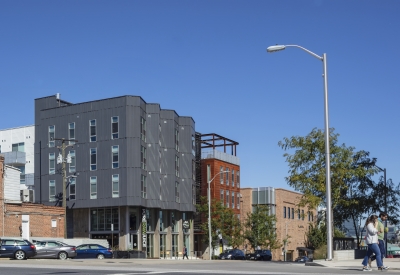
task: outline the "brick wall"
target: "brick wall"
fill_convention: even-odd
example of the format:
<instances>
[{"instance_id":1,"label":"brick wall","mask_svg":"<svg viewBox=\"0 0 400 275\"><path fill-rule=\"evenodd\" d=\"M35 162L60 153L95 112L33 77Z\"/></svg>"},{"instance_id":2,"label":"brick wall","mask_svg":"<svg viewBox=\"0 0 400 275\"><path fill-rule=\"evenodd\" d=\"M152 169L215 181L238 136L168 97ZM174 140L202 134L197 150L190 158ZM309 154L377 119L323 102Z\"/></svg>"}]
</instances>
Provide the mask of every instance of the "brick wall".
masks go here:
<instances>
[{"instance_id":1,"label":"brick wall","mask_svg":"<svg viewBox=\"0 0 400 275\"><path fill-rule=\"evenodd\" d=\"M4 184L3 180L4 168L4 158L0 155L0 202L1 200L0 209L0 236L8 236L17 237L21 236L22 228L22 215L29 215L29 237L35 237L64 238L64 209L60 207L50 206L46 206L41 204L25 203L8 203L4 201ZM52 221L55 222L55 227L52 226Z\"/></svg>"}]
</instances>

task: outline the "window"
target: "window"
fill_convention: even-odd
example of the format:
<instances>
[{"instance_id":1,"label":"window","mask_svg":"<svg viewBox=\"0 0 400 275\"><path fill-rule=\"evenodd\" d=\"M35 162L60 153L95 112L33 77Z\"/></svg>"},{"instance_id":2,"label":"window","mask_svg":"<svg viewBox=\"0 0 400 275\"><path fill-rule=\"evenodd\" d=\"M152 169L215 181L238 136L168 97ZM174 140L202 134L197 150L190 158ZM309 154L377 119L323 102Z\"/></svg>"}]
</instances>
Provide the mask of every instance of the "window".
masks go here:
<instances>
[{"instance_id":1,"label":"window","mask_svg":"<svg viewBox=\"0 0 400 275\"><path fill-rule=\"evenodd\" d=\"M291 216L290 207L287 208L288 212L288 218L289 220Z\"/></svg>"},{"instance_id":2,"label":"window","mask_svg":"<svg viewBox=\"0 0 400 275\"><path fill-rule=\"evenodd\" d=\"M239 189L240 185L240 171L237 171L236 174L237 179L236 180L237 186Z\"/></svg>"},{"instance_id":3,"label":"window","mask_svg":"<svg viewBox=\"0 0 400 275\"><path fill-rule=\"evenodd\" d=\"M232 168L231 175L232 187L235 187L235 172Z\"/></svg>"},{"instance_id":4,"label":"window","mask_svg":"<svg viewBox=\"0 0 400 275\"><path fill-rule=\"evenodd\" d=\"M195 182L196 178L196 164L195 160L192 160L192 178Z\"/></svg>"},{"instance_id":5,"label":"window","mask_svg":"<svg viewBox=\"0 0 400 275\"><path fill-rule=\"evenodd\" d=\"M224 204L224 193L225 191L224 190L220 190L220 198L221 204Z\"/></svg>"},{"instance_id":6,"label":"window","mask_svg":"<svg viewBox=\"0 0 400 275\"><path fill-rule=\"evenodd\" d=\"M291 218L294 219L294 208L290 209L292 210L292 214Z\"/></svg>"},{"instance_id":7,"label":"window","mask_svg":"<svg viewBox=\"0 0 400 275\"><path fill-rule=\"evenodd\" d=\"M146 142L146 121L142 116L141 119L141 139Z\"/></svg>"},{"instance_id":8,"label":"window","mask_svg":"<svg viewBox=\"0 0 400 275\"><path fill-rule=\"evenodd\" d=\"M175 156L175 168L176 176L179 177L179 157L177 156Z\"/></svg>"},{"instance_id":9,"label":"window","mask_svg":"<svg viewBox=\"0 0 400 275\"><path fill-rule=\"evenodd\" d=\"M90 170L92 171L97 170L97 148L91 148L90 151Z\"/></svg>"},{"instance_id":10,"label":"window","mask_svg":"<svg viewBox=\"0 0 400 275\"><path fill-rule=\"evenodd\" d=\"M70 152L69 150L69 156L70 154L71 161L69 165L69 173L75 173L76 171L76 161L75 150L71 150Z\"/></svg>"},{"instance_id":11,"label":"window","mask_svg":"<svg viewBox=\"0 0 400 275\"><path fill-rule=\"evenodd\" d=\"M119 174L115 174L113 175L112 176L112 197L114 198L118 198L119 196Z\"/></svg>"},{"instance_id":12,"label":"window","mask_svg":"<svg viewBox=\"0 0 400 275\"><path fill-rule=\"evenodd\" d=\"M76 178L70 178L69 187L69 200L75 200L76 198Z\"/></svg>"},{"instance_id":13,"label":"window","mask_svg":"<svg viewBox=\"0 0 400 275\"><path fill-rule=\"evenodd\" d=\"M229 202L229 197L230 199L229 195L229 191L227 189L226 194L226 206L228 209L230 205Z\"/></svg>"},{"instance_id":14,"label":"window","mask_svg":"<svg viewBox=\"0 0 400 275\"><path fill-rule=\"evenodd\" d=\"M89 129L90 137L90 142L95 142L97 140L96 135L96 120L90 120L89 123L90 131Z\"/></svg>"},{"instance_id":15,"label":"window","mask_svg":"<svg viewBox=\"0 0 400 275\"><path fill-rule=\"evenodd\" d=\"M49 183L49 202L53 202L57 199L55 199L56 191L55 180L50 180Z\"/></svg>"},{"instance_id":16,"label":"window","mask_svg":"<svg viewBox=\"0 0 400 275\"><path fill-rule=\"evenodd\" d=\"M298 210L298 220L300 220L301 219L300 210L299 208Z\"/></svg>"},{"instance_id":17,"label":"window","mask_svg":"<svg viewBox=\"0 0 400 275\"><path fill-rule=\"evenodd\" d=\"M18 166L17 168L21 169L20 170L20 184L25 184L25 166Z\"/></svg>"},{"instance_id":18,"label":"window","mask_svg":"<svg viewBox=\"0 0 400 275\"><path fill-rule=\"evenodd\" d=\"M233 210L235 207L235 194L232 190L231 196L232 194L231 204Z\"/></svg>"},{"instance_id":19,"label":"window","mask_svg":"<svg viewBox=\"0 0 400 275\"><path fill-rule=\"evenodd\" d=\"M112 116L111 121L112 125L111 126L112 133L111 138L114 139L118 139L119 135L119 117L117 116L113 117Z\"/></svg>"},{"instance_id":20,"label":"window","mask_svg":"<svg viewBox=\"0 0 400 275\"><path fill-rule=\"evenodd\" d=\"M48 146L50 147L54 147L55 145L55 126L53 125L49 126L48 127Z\"/></svg>"},{"instance_id":21,"label":"window","mask_svg":"<svg viewBox=\"0 0 400 275\"><path fill-rule=\"evenodd\" d=\"M55 174L55 153L49 153L49 174Z\"/></svg>"},{"instance_id":22,"label":"window","mask_svg":"<svg viewBox=\"0 0 400 275\"><path fill-rule=\"evenodd\" d=\"M192 136L192 155L195 156L195 150L196 152L195 148L196 150L195 143L196 145L195 141L195 138L193 134Z\"/></svg>"},{"instance_id":23,"label":"window","mask_svg":"<svg viewBox=\"0 0 400 275\"><path fill-rule=\"evenodd\" d=\"M112 168L114 169L119 167L119 147L118 145L114 145L113 147L112 145Z\"/></svg>"},{"instance_id":24,"label":"window","mask_svg":"<svg viewBox=\"0 0 400 275\"><path fill-rule=\"evenodd\" d=\"M73 122L74 123L70 123L68 124L69 138L70 139L69 144L75 144L75 141L72 140L75 140L75 123Z\"/></svg>"},{"instance_id":25,"label":"window","mask_svg":"<svg viewBox=\"0 0 400 275\"><path fill-rule=\"evenodd\" d=\"M240 209L240 193L237 193L237 209Z\"/></svg>"},{"instance_id":26,"label":"window","mask_svg":"<svg viewBox=\"0 0 400 275\"><path fill-rule=\"evenodd\" d=\"M224 167L220 166L220 183L223 184L224 182L224 177L223 168Z\"/></svg>"},{"instance_id":27,"label":"window","mask_svg":"<svg viewBox=\"0 0 400 275\"><path fill-rule=\"evenodd\" d=\"M192 204L195 205L196 205L196 186L194 183L192 186Z\"/></svg>"},{"instance_id":28,"label":"window","mask_svg":"<svg viewBox=\"0 0 400 275\"><path fill-rule=\"evenodd\" d=\"M21 152L24 152L24 144L23 142L21 143L12 144L12 149L13 153L15 151Z\"/></svg>"},{"instance_id":29,"label":"window","mask_svg":"<svg viewBox=\"0 0 400 275\"><path fill-rule=\"evenodd\" d=\"M142 146L141 147L141 168L145 170L146 170L147 166L146 164L147 160L146 161L147 157L147 152L146 147Z\"/></svg>"},{"instance_id":30,"label":"window","mask_svg":"<svg viewBox=\"0 0 400 275\"><path fill-rule=\"evenodd\" d=\"M178 129L175 129L175 150L178 151L179 151L179 133Z\"/></svg>"},{"instance_id":31,"label":"window","mask_svg":"<svg viewBox=\"0 0 400 275\"><path fill-rule=\"evenodd\" d=\"M283 210L283 218L286 218L286 208L284 205Z\"/></svg>"},{"instance_id":32,"label":"window","mask_svg":"<svg viewBox=\"0 0 400 275\"><path fill-rule=\"evenodd\" d=\"M141 192L142 198L145 198L146 200L147 196L147 189L146 176L142 175L141 176Z\"/></svg>"},{"instance_id":33,"label":"window","mask_svg":"<svg viewBox=\"0 0 400 275\"><path fill-rule=\"evenodd\" d=\"M226 168L226 178L225 176L226 181L226 185L229 185L229 168Z\"/></svg>"},{"instance_id":34,"label":"window","mask_svg":"<svg viewBox=\"0 0 400 275\"><path fill-rule=\"evenodd\" d=\"M175 182L175 201L179 203L180 202L179 189L179 182Z\"/></svg>"},{"instance_id":35,"label":"window","mask_svg":"<svg viewBox=\"0 0 400 275\"><path fill-rule=\"evenodd\" d=\"M302 215L301 213L302 219L303 221L304 219L304 210L302 210Z\"/></svg>"},{"instance_id":36,"label":"window","mask_svg":"<svg viewBox=\"0 0 400 275\"><path fill-rule=\"evenodd\" d=\"M91 178L90 176L90 199L97 199L97 178L96 176L92 176Z\"/></svg>"}]
</instances>

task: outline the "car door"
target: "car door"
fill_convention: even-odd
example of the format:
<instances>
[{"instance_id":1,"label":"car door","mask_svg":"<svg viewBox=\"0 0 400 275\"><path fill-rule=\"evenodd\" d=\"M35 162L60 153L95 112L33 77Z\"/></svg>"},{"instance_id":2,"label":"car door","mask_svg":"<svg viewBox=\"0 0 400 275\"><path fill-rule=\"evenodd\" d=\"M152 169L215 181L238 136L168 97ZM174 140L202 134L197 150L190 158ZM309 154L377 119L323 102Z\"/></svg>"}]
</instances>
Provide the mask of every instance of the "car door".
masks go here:
<instances>
[{"instance_id":1,"label":"car door","mask_svg":"<svg viewBox=\"0 0 400 275\"><path fill-rule=\"evenodd\" d=\"M36 241L35 247L36 245L36 249L37 255L34 257L37 258L46 258L46 242L44 242L38 241L37 243Z\"/></svg>"},{"instance_id":2,"label":"car door","mask_svg":"<svg viewBox=\"0 0 400 275\"><path fill-rule=\"evenodd\" d=\"M89 248L89 245L81 245L77 247L76 246L77 258L88 258L89 256L88 252Z\"/></svg>"},{"instance_id":3,"label":"car door","mask_svg":"<svg viewBox=\"0 0 400 275\"><path fill-rule=\"evenodd\" d=\"M46 256L49 258L57 258L59 250L60 250L60 244L58 242L52 241L48 241L46 247Z\"/></svg>"},{"instance_id":4,"label":"car door","mask_svg":"<svg viewBox=\"0 0 400 275\"><path fill-rule=\"evenodd\" d=\"M96 257L99 253L99 246L97 245L90 245L90 249L88 251L89 256L90 254L90 258L96 258Z\"/></svg>"},{"instance_id":5,"label":"car door","mask_svg":"<svg viewBox=\"0 0 400 275\"><path fill-rule=\"evenodd\" d=\"M13 240L2 240L0 251L1 258L2 257L12 257L14 253L15 247L15 241Z\"/></svg>"}]
</instances>

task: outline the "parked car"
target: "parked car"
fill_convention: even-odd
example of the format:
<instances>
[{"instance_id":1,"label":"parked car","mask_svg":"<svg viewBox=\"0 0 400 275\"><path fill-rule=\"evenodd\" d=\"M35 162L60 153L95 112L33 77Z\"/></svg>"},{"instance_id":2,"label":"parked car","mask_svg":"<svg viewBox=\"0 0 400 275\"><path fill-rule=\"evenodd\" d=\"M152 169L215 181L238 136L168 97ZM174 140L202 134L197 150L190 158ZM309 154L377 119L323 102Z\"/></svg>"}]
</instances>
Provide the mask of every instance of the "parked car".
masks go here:
<instances>
[{"instance_id":1,"label":"parked car","mask_svg":"<svg viewBox=\"0 0 400 275\"><path fill-rule=\"evenodd\" d=\"M13 238L1 238L0 241L0 257L5 258L14 258L18 260L22 260L25 259L30 258L36 255L36 248L32 243L25 239Z\"/></svg>"},{"instance_id":2,"label":"parked car","mask_svg":"<svg viewBox=\"0 0 400 275\"><path fill-rule=\"evenodd\" d=\"M113 253L111 249L105 247L97 244L84 244L76 247L77 257L78 258L96 258L98 259L111 258L113 257Z\"/></svg>"},{"instance_id":3,"label":"parked car","mask_svg":"<svg viewBox=\"0 0 400 275\"><path fill-rule=\"evenodd\" d=\"M305 262L303 263L307 262L311 262L314 260L306 256L302 256L297 258L296 257L295 262Z\"/></svg>"},{"instance_id":4,"label":"parked car","mask_svg":"<svg viewBox=\"0 0 400 275\"><path fill-rule=\"evenodd\" d=\"M44 240L46 241L36 241L35 245L36 247L37 254L33 257L36 258L57 258L63 260L67 259L68 258L75 258L77 255L76 251L76 247L58 241L48 240L50 241Z\"/></svg>"},{"instance_id":5,"label":"parked car","mask_svg":"<svg viewBox=\"0 0 400 275\"><path fill-rule=\"evenodd\" d=\"M255 252L253 253L246 254L246 259L249 260L258 260L271 261L272 259L272 254L270 250L255 250Z\"/></svg>"},{"instance_id":6,"label":"parked car","mask_svg":"<svg viewBox=\"0 0 400 275\"><path fill-rule=\"evenodd\" d=\"M242 250L236 249L229 249L231 250L227 250L219 255L219 259L240 260L244 260L245 258L244 252Z\"/></svg>"}]
</instances>

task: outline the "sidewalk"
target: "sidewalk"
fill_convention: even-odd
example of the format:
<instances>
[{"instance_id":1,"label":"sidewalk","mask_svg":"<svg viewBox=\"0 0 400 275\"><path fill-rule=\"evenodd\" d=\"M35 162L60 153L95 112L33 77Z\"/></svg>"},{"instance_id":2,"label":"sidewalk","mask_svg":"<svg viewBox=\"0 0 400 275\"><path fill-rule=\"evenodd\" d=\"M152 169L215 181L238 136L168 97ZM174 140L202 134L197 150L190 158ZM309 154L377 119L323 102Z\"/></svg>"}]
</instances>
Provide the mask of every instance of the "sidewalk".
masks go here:
<instances>
[{"instance_id":1,"label":"sidewalk","mask_svg":"<svg viewBox=\"0 0 400 275\"><path fill-rule=\"evenodd\" d=\"M314 260L313 262L307 263L304 265L309 266L323 266L333 268L357 268L362 269L362 259L357 259L353 260L343 260L339 261L331 260L333 261L319 260ZM383 261L385 266L390 266L390 270L400 270L400 258L385 258ZM376 270L376 261L372 261L372 268Z\"/></svg>"}]
</instances>

